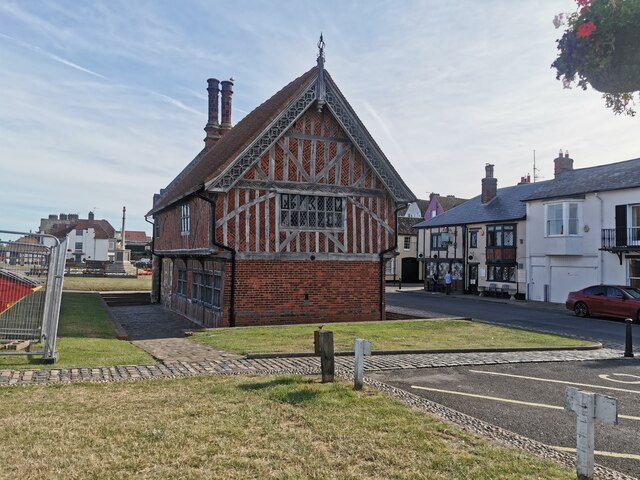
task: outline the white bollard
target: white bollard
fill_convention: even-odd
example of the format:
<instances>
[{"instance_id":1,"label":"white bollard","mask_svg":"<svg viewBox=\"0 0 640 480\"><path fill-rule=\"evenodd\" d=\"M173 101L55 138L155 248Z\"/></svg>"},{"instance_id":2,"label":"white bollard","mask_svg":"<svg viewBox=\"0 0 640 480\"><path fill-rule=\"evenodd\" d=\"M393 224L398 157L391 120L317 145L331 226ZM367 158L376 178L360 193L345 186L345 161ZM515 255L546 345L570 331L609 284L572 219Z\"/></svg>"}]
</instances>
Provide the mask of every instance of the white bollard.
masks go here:
<instances>
[{"instance_id":1,"label":"white bollard","mask_svg":"<svg viewBox=\"0 0 640 480\"><path fill-rule=\"evenodd\" d=\"M593 479L594 461L594 424L596 418L604 423L618 424L617 411L617 399L608 396L581 391L572 387L567 387L565 395L565 409L575 412L577 416L577 427L576 470L578 479Z\"/></svg>"},{"instance_id":2,"label":"white bollard","mask_svg":"<svg viewBox=\"0 0 640 480\"><path fill-rule=\"evenodd\" d=\"M355 383L355 390L361 390L363 386L364 359L364 355L371 355L371 342L366 340L360 339L355 339L354 342L355 364L355 371L354 375Z\"/></svg>"}]
</instances>

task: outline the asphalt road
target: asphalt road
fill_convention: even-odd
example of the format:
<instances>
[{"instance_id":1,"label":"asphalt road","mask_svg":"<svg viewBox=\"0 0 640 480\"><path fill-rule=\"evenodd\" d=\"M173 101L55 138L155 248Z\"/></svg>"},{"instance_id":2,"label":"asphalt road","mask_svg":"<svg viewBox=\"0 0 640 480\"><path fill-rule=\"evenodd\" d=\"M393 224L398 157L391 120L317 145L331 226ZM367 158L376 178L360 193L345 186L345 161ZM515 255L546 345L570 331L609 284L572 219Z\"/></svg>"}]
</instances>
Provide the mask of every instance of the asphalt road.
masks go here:
<instances>
[{"instance_id":1,"label":"asphalt road","mask_svg":"<svg viewBox=\"0 0 640 480\"><path fill-rule=\"evenodd\" d=\"M469 295L452 295L436 294L419 290L405 289L399 292L397 288L389 287L386 294L387 305L430 311L450 315L461 316L489 322L599 341L605 346L624 349L626 325L624 321L598 318L580 318L560 305L540 304L533 302L485 299ZM640 346L640 325L634 324L632 330L636 345ZM634 351L640 352L637 346Z\"/></svg>"},{"instance_id":2,"label":"asphalt road","mask_svg":"<svg viewBox=\"0 0 640 480\"><path fill-rule=\"evenodd\" d=\"M607 425L597 422L595 429L595 462L633 476L640 476L640 358L631 359L533 364L518 364L487 366L436 368L369 373L368 376L396 386L487 422L561 449L576 449L576 414L564 410L565 390L567 386L614 397L618 403L619 425Z\"/></svg>"}]
</instances>

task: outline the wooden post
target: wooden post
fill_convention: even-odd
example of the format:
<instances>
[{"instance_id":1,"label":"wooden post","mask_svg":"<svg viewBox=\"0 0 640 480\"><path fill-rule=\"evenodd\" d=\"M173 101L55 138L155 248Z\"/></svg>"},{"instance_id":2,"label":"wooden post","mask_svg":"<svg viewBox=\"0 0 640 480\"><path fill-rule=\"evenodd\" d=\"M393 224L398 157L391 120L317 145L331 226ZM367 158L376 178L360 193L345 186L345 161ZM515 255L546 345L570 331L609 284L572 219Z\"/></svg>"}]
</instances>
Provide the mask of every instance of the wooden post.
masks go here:
<instances>
[{"instance_id":1,"label":"wooden post","mask_svg":"<svg viewBox=\"0 0 640 480\"><path fill-rule=\"evenodd\" d=\"M334 355L333 332L329 331L319 331L318 333L321 363L322 383L334 382L334 376L335 366Z\"/></svg>"},{"instance_id":2,"label":"wooden post","mask_svg":"<svg viewBox=\"0 0 640 480\"><path fill-rule=\"evenodd\" d=\"M354 379L355 385L355 390L362 390L363 384L364 360L364 355L371 355L371 342L366 340L360 339L355 339L354 343L355 365Z\"/></svg>"},{"instance_id":3,"label":"wooden post","mask_svg":"<svg viewBox=\"0 0 640 480\"><path fill-rule=\"evenodd\" d=\"M618 424L616 399L607 396L581 391L572 387L567 387L565 395L565 409L575 412L577 416L577 434L576 463L577 479L582 480L593 480L594 460L594 424L596 419L605 423Z\"/></svg>"}]
</instances>

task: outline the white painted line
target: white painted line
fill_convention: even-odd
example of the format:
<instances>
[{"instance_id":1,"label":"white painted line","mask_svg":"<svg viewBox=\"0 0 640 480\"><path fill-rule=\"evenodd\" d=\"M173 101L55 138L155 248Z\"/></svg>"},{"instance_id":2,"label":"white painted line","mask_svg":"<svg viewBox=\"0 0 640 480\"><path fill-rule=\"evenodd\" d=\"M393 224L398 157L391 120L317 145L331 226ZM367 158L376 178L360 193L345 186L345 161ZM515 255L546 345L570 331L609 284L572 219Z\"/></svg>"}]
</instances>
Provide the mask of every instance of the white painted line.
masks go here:
<instances>
[{"instance_id":1,"label":"white painted line","mask_svg":"<svg viewBox=\"0 0 640 480\"><path fill-rule=\"evenodd\" d=\"M597 455L615 458L629 459L634 460L640 460L640 455L635 454L623 453L611 452L594 450L594 454ZM575 448L555 446L550 447L560 451L572 453L576 452Z\"/></svg>"},{"instance_id":2,"label":"white painted line","mask_svg":"<svg viewBox=\"0 0 640 480\"><path fill-rule=\"evenodd\" d=\"M636 375L627 374L621 373L614 373L610 375L606 374L602 374L598 375L599 378L610 381L619 383L628 384L640 384L640 380L640 376ZM624 377L630 377L639 379L639 380L628 381L611 378L609 376Z\"/></svg>"},{"instance_id":3,"label":"white painted line","mask_svg":"<svg viewBox=\"0 0 640 480\"><path fill-rule=\"evenodd\" d=\"M534 407L558 410L564 410L564 407L538 403L522 401L504 398L481 395L463 392L439 389L414 385L411 385L411 388L416 389L435 392L469 397L495 401L499 402L516 404ZM624 418L624 419L640 421L640 417L623 415L618 415L618 418Z\"/></svg>"},{"instance_id":4,"label":"white painted line","mask_svg":"<svg viewBox=\"0 0 640 480\"><path fill-rule=\"evenodd\" d=\"M593 388L605 389L606 390L640 394L640 391L636 390L632 390L613 387L580 383L574 382L557 380L535 377L526 376L496 372L474 370L470 369L470 372L490 375L501 376L531 380L568 385L572 385Z\"/></svg>"}]
</instances>

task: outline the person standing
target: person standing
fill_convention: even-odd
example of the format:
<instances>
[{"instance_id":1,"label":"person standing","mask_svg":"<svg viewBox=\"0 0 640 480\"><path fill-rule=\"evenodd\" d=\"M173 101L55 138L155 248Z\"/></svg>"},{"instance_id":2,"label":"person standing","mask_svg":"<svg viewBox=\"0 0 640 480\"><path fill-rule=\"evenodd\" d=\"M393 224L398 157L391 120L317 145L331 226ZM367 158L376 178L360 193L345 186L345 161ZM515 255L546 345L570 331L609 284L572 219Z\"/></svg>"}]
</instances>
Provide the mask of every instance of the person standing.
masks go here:
<instances>
[{"instance_id":1,"label":"person standing","mask_svg":"<svg viewBox=\"0 0 640 480\"><path fill-rule=\"evenodd\" d=\"M451 290L452 278L451 273L448 271L447 271L444 277L444 279L446 294L449 295Z\"/></svg>"}]
</instances>

